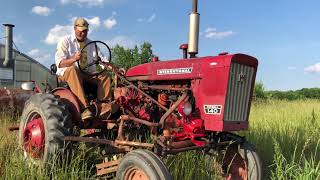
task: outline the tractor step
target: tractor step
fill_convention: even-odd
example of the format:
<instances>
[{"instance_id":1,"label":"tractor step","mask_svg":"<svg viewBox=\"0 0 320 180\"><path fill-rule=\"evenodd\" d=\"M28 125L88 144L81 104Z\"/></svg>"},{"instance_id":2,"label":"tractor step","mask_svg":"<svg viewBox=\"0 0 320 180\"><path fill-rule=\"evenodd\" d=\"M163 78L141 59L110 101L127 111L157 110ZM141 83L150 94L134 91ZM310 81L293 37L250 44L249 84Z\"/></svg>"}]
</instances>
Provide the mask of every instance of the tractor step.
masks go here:
<instances>
[{"instance_id":1,"label":"tractor step","mask_svg":"<svg viewBox=\"0 0 320 180\"><path fill-rule=\"evenodd\" d=\"M101 176L102 175L107 175L113 173L115 173L117 170L119 164L121 160L122 159L120 159L116 160L102 163L100 164L96 164L97 174L97 175Z\"/></svg>"}]
</instances>

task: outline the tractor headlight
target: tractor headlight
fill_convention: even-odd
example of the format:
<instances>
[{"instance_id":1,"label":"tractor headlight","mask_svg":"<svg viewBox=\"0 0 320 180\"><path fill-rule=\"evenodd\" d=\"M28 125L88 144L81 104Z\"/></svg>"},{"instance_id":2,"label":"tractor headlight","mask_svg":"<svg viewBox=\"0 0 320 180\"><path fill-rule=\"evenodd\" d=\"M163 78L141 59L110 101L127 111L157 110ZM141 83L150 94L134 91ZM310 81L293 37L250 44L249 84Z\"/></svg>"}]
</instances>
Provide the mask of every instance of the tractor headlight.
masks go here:
<instances>
[{"instance_id":1,"label":"tractor headlight","mask_svg":"<svg viewBox=\"0 0 320 180\"><path fill-rule=\"evenodd\" d=\"M187 102L182 102L178 107L178 112L182 115L188 116L189 115L192 113L192 106L190 102L186 101Z\"/></svg>"}]
</instances>

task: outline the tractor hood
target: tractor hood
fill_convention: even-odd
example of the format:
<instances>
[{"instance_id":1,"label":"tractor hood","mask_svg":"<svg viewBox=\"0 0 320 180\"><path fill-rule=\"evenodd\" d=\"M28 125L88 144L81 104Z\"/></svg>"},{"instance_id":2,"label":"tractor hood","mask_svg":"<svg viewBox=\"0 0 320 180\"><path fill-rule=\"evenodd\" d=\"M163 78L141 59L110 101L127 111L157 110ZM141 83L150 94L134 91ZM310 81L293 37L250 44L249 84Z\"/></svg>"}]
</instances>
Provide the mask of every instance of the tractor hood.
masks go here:
<instances>
[{"instance_id":1,"label":"tractor hood","mask_svg":"<svg viewBox=\"0 0 320 180\"><path fill-rule=\"evenodd\" d=\"M258 63L256 59L250 56L242 54L222 54L224 55L187 59L182 59L166 61L161 61L148 63L139 65L131 68L127 71L126 76L129 80L133 81L138 80L166 80L189 79L194 79L201 78L204 73L209 69L225 67L230 66L231 61L237 61L246 63L256 67Z\"/></svg>"}]
</instances>

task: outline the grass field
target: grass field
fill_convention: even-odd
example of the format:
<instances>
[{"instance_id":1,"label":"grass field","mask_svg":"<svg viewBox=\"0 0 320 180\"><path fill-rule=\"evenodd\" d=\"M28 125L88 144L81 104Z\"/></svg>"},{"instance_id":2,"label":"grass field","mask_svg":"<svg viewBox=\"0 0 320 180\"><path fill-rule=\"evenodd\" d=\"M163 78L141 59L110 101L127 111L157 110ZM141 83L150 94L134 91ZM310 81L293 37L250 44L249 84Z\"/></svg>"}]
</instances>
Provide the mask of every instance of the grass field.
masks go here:
<instances>
[{"instance_id":1,"label":"grass field","mask_svg":"<svg viewBox=\"0 0 320 180\"><path fill-rule=\"evenodd\" d=\"M265 179L284 180L290 179L313 180L320 179L320 100L314 100L284 101L273 100L261 102L255 102L252 106L250 117L250 131L242 132L240 134L245 135L248 141L254 144L264 164L264 171ZM16 133L9 133L6 128L15 123L12 118L2 115L0 129L0 178L7 179L78 179L92 178L95 179L94 174L94 158L95 154L90 154L80 150L69 164L63 163L58 166L55 164L48 164L49 168L40 168L26 163L20 151L17 147ZM174 157L170 157L165 161L175 179L221 179L218 173L219 169L217 167L213 173L208 170L205 165L203 155L196 152L187 152Z\"/></svg>"},{"instance_id":2,"label":"grass field","mask_svg":"<svg viewBox=\"0 0 320 180\"><path fill-rule=\"evenodd\" d=\"M264 171L273 179L320 179L320 100L299 100L297 101L269 101L261 103L254 103L250 116L251 124L250 131L244 133L250 142L251 141L255 145L265 165L266 170Z\"/></svg>"}]
</instances>

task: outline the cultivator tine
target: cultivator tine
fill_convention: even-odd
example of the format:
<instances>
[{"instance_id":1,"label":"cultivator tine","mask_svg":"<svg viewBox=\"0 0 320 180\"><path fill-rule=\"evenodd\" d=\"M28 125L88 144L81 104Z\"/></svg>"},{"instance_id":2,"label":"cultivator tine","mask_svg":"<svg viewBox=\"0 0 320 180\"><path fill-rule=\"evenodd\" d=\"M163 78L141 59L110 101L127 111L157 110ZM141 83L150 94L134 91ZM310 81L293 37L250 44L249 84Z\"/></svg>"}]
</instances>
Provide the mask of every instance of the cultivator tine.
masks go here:
<instances>
[{"instance_id":1,"label":"cultivator tine","mask_svg":"<svg viewBox=\"0 0 320 180\"><path fill-rule=\"evenodd\" d=\"M105 175L116 172L119 164L120 163L120 159L112 161L108 162L105 162L100 164L96 164L97 174L97 175L102 176L100 175Z\"/></svg>"}]
</instances>

